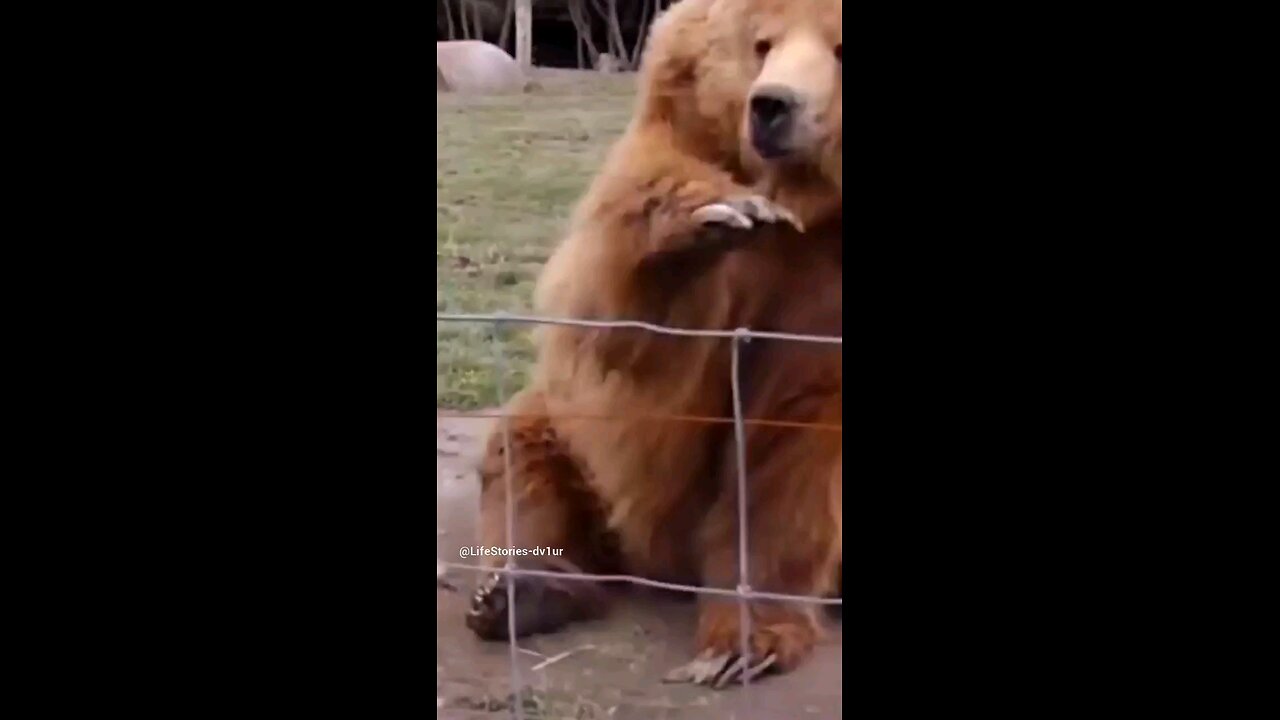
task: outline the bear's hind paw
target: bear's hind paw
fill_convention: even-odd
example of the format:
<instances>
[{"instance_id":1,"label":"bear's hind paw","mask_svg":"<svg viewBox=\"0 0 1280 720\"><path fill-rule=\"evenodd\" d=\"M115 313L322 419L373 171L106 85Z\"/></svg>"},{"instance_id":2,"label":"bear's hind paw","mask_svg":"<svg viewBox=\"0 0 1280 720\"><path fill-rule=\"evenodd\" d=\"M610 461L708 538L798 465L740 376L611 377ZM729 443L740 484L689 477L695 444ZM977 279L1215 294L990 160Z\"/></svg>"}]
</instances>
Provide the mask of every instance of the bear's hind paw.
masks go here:
<instances>
[{"instance_id":1,"label":"bear's hind paw","mask_svg":"<svg viewBox=\"0 0 1280 720\"><path fill-rule=\"evenodd\" d=\"M553 632L572 622L590 618L602 611L603 596L581 583L577 587L543 576L512 576L491 572L472 595L471 603L465 617L465 624L480 638L486 640L507 640L509 635L508 587L513 587L516 600L514 608L516 637L522 637L534 634ZM550 568L538 566L532 569L545 570Z\"/></svg>"}]
</instances>

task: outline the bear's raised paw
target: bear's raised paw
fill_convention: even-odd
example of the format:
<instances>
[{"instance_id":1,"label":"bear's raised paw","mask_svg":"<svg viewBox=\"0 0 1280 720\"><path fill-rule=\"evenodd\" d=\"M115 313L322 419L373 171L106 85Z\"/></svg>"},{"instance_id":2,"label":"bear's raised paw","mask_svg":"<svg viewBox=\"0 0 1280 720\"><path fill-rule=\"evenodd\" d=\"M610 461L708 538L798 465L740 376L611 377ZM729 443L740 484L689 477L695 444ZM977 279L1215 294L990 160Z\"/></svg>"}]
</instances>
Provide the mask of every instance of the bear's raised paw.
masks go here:
<instances>
[{"instance_id":1,"label":"bear's raised paw","mask_svg":"<svg viewBox=\"0 0 1280 720\"><path fill-rule=\"evenodd\" d=\"M772 223L785 222L800 232L805 232L799 219L787 209L762 196L756 195L736 197L701 206L692 213L693 220L701 225L725 226L749 231L757 223Z\"/></svg>"}]
</instances>

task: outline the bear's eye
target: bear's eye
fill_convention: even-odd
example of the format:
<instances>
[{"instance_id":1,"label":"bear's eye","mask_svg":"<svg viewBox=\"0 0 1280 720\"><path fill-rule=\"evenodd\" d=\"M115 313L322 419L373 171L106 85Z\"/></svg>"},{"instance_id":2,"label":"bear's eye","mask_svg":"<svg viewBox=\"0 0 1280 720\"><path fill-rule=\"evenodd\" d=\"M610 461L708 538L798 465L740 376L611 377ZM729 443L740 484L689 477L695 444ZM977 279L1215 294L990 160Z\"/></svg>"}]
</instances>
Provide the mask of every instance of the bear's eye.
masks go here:
<instances>
[{"instance_id":1,"label":"bear's eye","mask_svg":"<svg viewBox=\"0 0 1280 720\"><path fill-rule=\"evenodd\" d=\"M762 57L768 54L771 49L771 43L766 40L758 40L754 46L755 52L758 56Z\"/></svg>"},{"instance_id":2,"label":"bear's eye","mask_svg":"<svg viewBox=\"0 0 1280 720\"><path fill-rule=\"evenodd\" d=\"M834 54L837 61L842 63L842 43L835 45Z\"/></svg>"}]
</instances>

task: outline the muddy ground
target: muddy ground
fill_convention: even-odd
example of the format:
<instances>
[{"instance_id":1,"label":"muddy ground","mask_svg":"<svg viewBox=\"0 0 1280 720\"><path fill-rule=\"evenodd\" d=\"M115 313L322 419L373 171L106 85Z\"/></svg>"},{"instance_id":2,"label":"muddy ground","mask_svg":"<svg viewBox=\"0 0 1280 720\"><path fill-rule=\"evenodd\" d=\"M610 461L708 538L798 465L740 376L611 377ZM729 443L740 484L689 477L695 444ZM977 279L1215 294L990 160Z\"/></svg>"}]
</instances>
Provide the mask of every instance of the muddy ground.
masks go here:
<instances>
[{"instance_id":1,"label":"muddy ground","mask_svg":"<svg viewBox=\"0 0 1280 720\"><path fill-rule=\"evenodd\" d=\"M746 692L741 688L720 691L659 682L664 673L689 659L695 619L695 603L677 594L631 586L617 595L615 606L606 619L576 625L557 634L520 639L517 660L526 718L636 719L751 718L770 719L841 717L842 625L831 620L829 636L808 662L791 674L758 679ZM437 705L439 718L513 718L510 648L508 644L481 642L463 624L463 617L476 577L465 571L451 570L446 577L458 591L437 589ZM479 485L473 467L492 420L437 418L437 557L458 563L460 546L478 544L475 532Z\"/></svg>"}]
</instances>

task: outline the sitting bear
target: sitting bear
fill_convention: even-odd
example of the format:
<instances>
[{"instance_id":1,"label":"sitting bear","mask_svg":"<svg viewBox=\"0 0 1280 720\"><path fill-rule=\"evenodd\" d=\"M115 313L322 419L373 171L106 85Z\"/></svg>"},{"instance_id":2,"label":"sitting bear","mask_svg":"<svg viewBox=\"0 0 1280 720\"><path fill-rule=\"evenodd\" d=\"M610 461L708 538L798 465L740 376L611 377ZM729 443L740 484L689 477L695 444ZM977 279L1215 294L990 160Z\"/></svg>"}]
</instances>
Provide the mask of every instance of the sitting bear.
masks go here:
<instances>
[{"instance_id":1,"label":"sitting bear","mask_svg":"<svg viewBox=\"0 0 1280 720\"><path fill-rule=\"evenodd\" d=\"M655 22L640 73L640 93L635 116L576 209L570 232L546 265L534 298L539 315L593 320L636 320L685 329L824 327L826 335L839 333L842 115L841 3L837 0L681 0ZM540 327L532 383L509 402L510 435L495 431L482 464L482 540L486 545L564 547L554 566L523 557L517 564L531 568L626 573L685 584L737 585L737 559L736 498L733 427L697 419L732 417L729 338L676 337L639 329L591 328L557 325ZM840 433L808 430L781 434L752 425L747 454L752 509L750 583L756 590L811 596L831 591L840 557ZM839 424L839 348L783 349L759 341L744 354L746 405L752 412ZM787 670L805 657L818 633L808 609L753 601L752 657L733 660L736 671L712 674L717 682L766 667ZM516 634L549 631L603 607L592 583L525 576L516 581ZM506 637L504 578L494 575L478 591L466 623L483 638ZM738 631L736 604L732 619L719 603L703 602L698 643L700 663L729 653L722 639ZM515 538L506 537L507 467L515 494ZM785 384L811 381L824 401L797 400Z\"/></svg>"}]
</instances>

